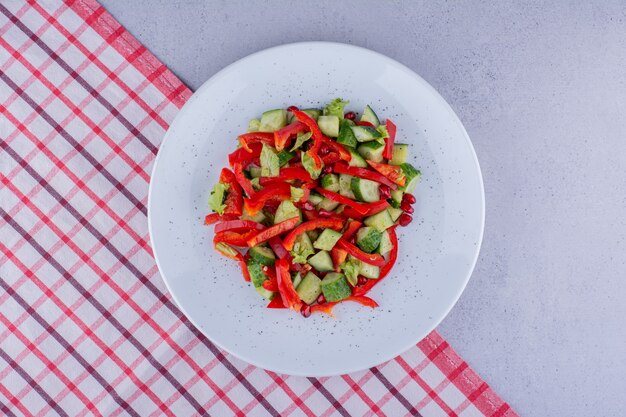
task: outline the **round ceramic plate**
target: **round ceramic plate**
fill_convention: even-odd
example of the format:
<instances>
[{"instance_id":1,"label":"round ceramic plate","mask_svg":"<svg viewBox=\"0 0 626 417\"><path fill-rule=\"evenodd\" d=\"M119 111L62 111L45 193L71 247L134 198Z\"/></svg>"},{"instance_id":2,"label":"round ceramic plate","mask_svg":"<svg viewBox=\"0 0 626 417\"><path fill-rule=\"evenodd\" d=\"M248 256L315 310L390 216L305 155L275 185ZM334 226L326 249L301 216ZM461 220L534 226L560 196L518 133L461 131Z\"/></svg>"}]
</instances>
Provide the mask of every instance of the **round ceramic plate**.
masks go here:
<instances>
[{"instance_id":1,"label":"round ceramic plate","mask_svg":"<svg viewBox=\"0 0 626 417\"><path fill-rule=\"evenodd\" d=\"M205 83L184 106L169 129L159 151L152 174L149 197L149 225L151 240L158 266L166 284L181 310L216 345L247 362L279 373L307 376L338 375L371 367L393 358L414 345L438 325L457 301L468 281L478 256L484 225L484 193L479 165L470 140L460 121L446 102L428 83L406 67L383 55L361 48L342 44L315 42L283 45L253 54L225 68ZM399 260L388 277L369 294L381 305L375 310L348 302L335 308L336 319L320 314L307 319L291 311L266 309L266 302L243 280L237 263L222 257L212 247L213 227L203 226L203 218L208 212L207 199L222 167L227 166L227 155L235 149L237 136L246 131L249 119L257 117L265 110L296 105L300 107L320 107L337 96L351 101L346 109L359 112L369 103L381 119L391 118L398 127L397 142L410 143L410 162L422 171L422 181L417 187L414 220L408 227L399 228Z\"/></svg>"}]
</instances>

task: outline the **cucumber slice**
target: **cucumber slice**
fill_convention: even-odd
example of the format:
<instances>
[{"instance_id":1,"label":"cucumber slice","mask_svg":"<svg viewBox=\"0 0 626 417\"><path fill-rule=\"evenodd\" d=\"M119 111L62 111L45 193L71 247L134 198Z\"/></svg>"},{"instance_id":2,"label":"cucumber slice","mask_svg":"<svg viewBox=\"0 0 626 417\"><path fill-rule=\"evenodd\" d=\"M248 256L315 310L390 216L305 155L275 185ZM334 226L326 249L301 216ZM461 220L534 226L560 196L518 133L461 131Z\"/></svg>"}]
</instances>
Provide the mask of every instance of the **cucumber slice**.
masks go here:
<instances>
[{"instance_id":1,"label":"cucumber slice","mask_svg":"<svg viewBox=\"0 0 626 417\"><path fill-rule=\"evenodd\" d=\"M283 127L287 125L287 111L283 109L275 109L263 113L261 118L259 127L259 131L264 132L272 132L278 130Z\"/></svg>"},{"instance_id":2,"label":"cucumber slice","mask_svg":"<svg viewBox=\"0 0 626 417\"><path fill-rule=\"evenodd\" d=\"M259 246L254 246L249 251L250 259L255 262L261 265L265 265L269 266L274 265L276 257L273 251L269 247Z\"/></svg>"},{"instance_id":3,"label":"cucumber slice","mask_svg":"<svg viewBox=\"0 0 626 417\"><path fill-rule=\"evenodd\" d=\"M357 200L367 202L374 202L379 201L379 183L369 180L356 177L353 177L351 181L351 189L353 193Z\"/></svg>"},{"instance_id":4,"label":"cucumber slice","mask_svg":"<svg viewBox=\"0 0 626 417\"><path fill-rule=\"evenodd\" d=\"M344 275L336 272L331 272L325 276L321 283L321 289L327 301L332 302L343 300L351 295L351 289Z\"/></svg>"},{"instance_id":5,"label":"cucumber slice","mask_svg":"<svg viewBox=\"0 0 626 417\"><path fill-rule=\"evenodd\" d=\"M324 229L320 235L313 244L314 248L322 250L329 251L334 247L337 242L342 236L342 234L334 230L330 229Z\"/></svg>"},{"instance_id":6,"label":"cucumber slice","mask_svg":"<svg viewBox=\"0 0 626 417\"><path fill-rule=\"evenodd\" d=\"M261 286L257 287L255 287L255 289L260 295L269 300L273 299L275 292L270 291Z\"/></svg>"},{"instance_id":7,"label":"cucumber slice","mask_svg":"<svg viewBox=\"0 0 626 417\"><path fill-rule=\"evenodd\" d=\"M296 239L294 243L294 250L298 249L301 250L312 250L314 249L313 244L308 234L306 233L301 233Z\"/></svg>"},{"instance_id":8,"label":"cucumber slice","mask_svg":"<svg viewBox=\"0 0 626 417\"><path fill-rule=\"evenodd\" d=\"M301 300L308 304L312 304L319 296L322 292L321 285L322 280L313 273L312 272L308 272L296 288L296 292Z\"/></svg>"},{"instance_id":9,"label":"cucumber slice","mask_svg":"<svg viewBox=\"0 0 626 417\"><path fill-rule=\"evenodd\" d=\"M339 193L344 196L353 199L355 199L355 195L352 191L351 186L352 176L345 174L340 174L339 179Z\"/></svg>"},{"instance_id":10,"label":"cucumber slice","mask_svg":"<svg viewBox=\"0 0 626 417\"><path fill-rule=\"evenodd\" d=\"M309 196L308 200L311 204L316 205L320 203L320 202L325 198L320 195L315 193L311 193Z\"/></svg>"},{"instance_id":11,"label":"cucumber slice","mask_svg":"<svg viewBox=\"0 0 626 417\"><path fill-rule=\"evenodd\" d=\"M414 167L408 163L404 163L399 166L403 169L402 170L406 177L406 183L402 190L408 193L412 193L419 180L421 176L421 172Z\"/></svg>"},{"instance_id":12,"label":"cucumber slice","mask_svg":"<svg viewBox=\"0 0 626 417\"><path fill-rule=\"evenodd\" d=\"M251 281L256 288L262 286L263 282L268 279L262 270L263 266L256 262L251 259L246 263L251 279Z\"/></svg>"},{"instance_id":13,"label":"cucumber slice","mask_svg":"<svg viewBox=\"0 0 626 417\"><path fill-rule=\"evenodd\" d=\"M280 167L281 167L287 164L291 159L295 157L295 152L291 152L286 150L281 150L283 151L278 152L277 157L278 155L278 163Z\"/></svg>"},{"instance_id":14,"label":"cucumber slice","mask_svg":"<svg viewBox=\"0 0 626 417\"><path fill-rule=\"evenodd\" d=\"M352 130L351 127L353 123L347 119L343 119L341 123L338 137L337 142L346 146L351 147L357 147L357 139Z\"/></svg>"},{"instance_id":15,"label":"cucumber slice","mask_svg":"<svg viewBox=\"0 0 626 417\"><path fill-rule=\"evenodd\" d=\"M301 211L294 205L292 201L288 200L283 200L280 204L277 209L274 218L274 225L281 222L292 218L297 216L301 219L302 219L301 215Z\"/></svg>"},{"instance_id":16,"label":"cucumber slice","mask_svg":"<svg viewBox=\"0 0 626 417\"><path fill-rule=\"evenodd\" d=\"M359 273L363 276L370 279L378 279L380 275L380 268L377 266L372 265L361 262Z\"/></svg>"},{"instance_id":17,"label":"cucumber slice","mask_svg":"<svg viewBox=\"0 0 626 417\"><path fill-rule=\"evenodd\" d=\"M376 141L368 142L361 145L356 149L362 157L368 160L375 162L383 162L383 157L384 145Z\"/></svg>"},{"instance_id":18,"label":"cucumber slice","mask_svg":"<svg viewBox=\"0 0 626 417\"><path fill-rule=\"evenodd\" d=\"M261 168L255 165L250 165L248 168L249 173L252 178L256 178L261 177Z\"/></svg>"},{"instance_id":19,"label":"cucumber slice","mask_svg":"<svg viewBox=\"0 0 626 417\"><path fill-rule=\"evenodd\" d=\"M392 190L390 194L391 200L390 205L395 208L399 208L402 200L403 194L404 194L402 190L398 189L396 190Z\"/></svg>"},{"instance_id":20,"label":"cucumber slice","mask_svg":"<svg viewBox=\"0 0 626 417\"><path fill-rule=\"evenodd\" d=\"M378 253L384 256L385 256L392 250L393 246L387 230L386 230L382 232L380 242L378 249Z\"/></svg>"},{"instance_id":21,"label":"cucumber slice","mask_svg":"<svg viewBox=\"0 0 626 417\"><path fill-rule=\"evenodd\" d=\"M292 281L294 288L297 288L300 284L302 281L302 276L300 272L296 272L298 273L292 274Z\"/></svg>"},{"instance_id":22,"label":"cucumber slice","mask_svg":"<svg viewBox=\"0 0 626 417\"><path fill-rule=\"evenodd\" d=\"M364 110L362 115L359 121L363 121L371 123L374 127L378 127L380 124L379 118L373 110L369 105L367 105Z\"/></svg>"},{"instance_id":23,"label":"cucumber slice","mask_svg":"<svg viewBox=\"0 0 626 417\"><path fill-rule=\"evenodd\" d=\"M339 179L338 175L334 174L328 174L324 176L323 176L321 180L321 186L325 189L330 190L328 191L338 192L339 190Z\"/></svg>"},{"instance_id":24,"label":"cucumber slice","mask_svg":"<svg viewBox=\"0 0 626 417\"><path fill-rule=\"evenodd\" d=\"M389 164L396 165L400 165L406 162L408 155L409 145L407 144L395 143L392 149L392 157L389 161Z\"/></svg>"},{"instance_id":25,"label":"cucumber slice","mask_svg":"<svg viewBox=\"0 0 626 417\"><path fill-rule=\"evenodd\" d=\"M362 227L357 231L356 240L357 246L364 251L368 253L373 253L379 246L381 242L382 233L376 229L372 227Z\"/></svg>"},{"instance_id":26,"label":"cucumber slice","mask_svg":"<svg viewBox=\"0 0 626 417\"><path fill-rule=\"evenodd\" d=\"M315 206L319 209L323 209L328 211L332 211L336 209L338 207L339 203L333 200L327 198L323 198L323 200Z\"/></svg>"},{"instance_id":27,"label":"cucumber slice","mask_svg":"<svg viewBox=\"0 0 626 417\"><path fill-rule=\"evenodd\" d=\"M350 127L352 131L358 142L366 142L381 138L382 134L375 129L368 126L360 126L356 125Z\"/></svg>"},{"instance_id":28,"label":"cucumber slice","mask_svg":"<svg viewBox=\"0 0 626 417\"><path fill-rule=\"evenodd\" d=\"M383 210L383 211L368 217L364 220L364 224L375 228L381 232L392 226L394 222L388 210Z\"/></svg>"},{"instance_id":29,"label":"cucumber slice","mask_svg":"<svg viewBox=\"0 0 626 417\"><path fill-rule=\"evenodd\" d=\"M308 259L308 263L315 269L320 272L324 272L333 271L334 267L332 259L327 251L321 250L315 255Z\"/></svg>"},{"instance_id":30,"label":"cucumber slice","mask_svg":"<svg viewBox=\"0 0 626 417\"><path fill-rule=\"evenodd\" d=\"M365 159L355 150L351 148L348 148L349 151L351 155L351 159L349 162L349 166L360 167L368 168L368 165Z\"/></svg>"},{"instance_id":31,"label":"cucumber slice","mask_svg":"<svg viewBox=\"0 0 626 417\"><path fill-rule=\"evenodd\" d=\"M339 133L339 117L332 115L323 115L318 117L317 122L320 129L324 134L330 137L338 137Z\"/></svg>"},{"instance_id":32,"label":"cucumber slice","mask_svg":"<svg viewBox=\"0 0 626 417\"><path fill-rule=\"evenodd\" d=\"M390 207L386 209L389 213L391 218L394 222L397 221L400 216L403 212L401 209L392 207Z\"/></svg>"}]
</instances>

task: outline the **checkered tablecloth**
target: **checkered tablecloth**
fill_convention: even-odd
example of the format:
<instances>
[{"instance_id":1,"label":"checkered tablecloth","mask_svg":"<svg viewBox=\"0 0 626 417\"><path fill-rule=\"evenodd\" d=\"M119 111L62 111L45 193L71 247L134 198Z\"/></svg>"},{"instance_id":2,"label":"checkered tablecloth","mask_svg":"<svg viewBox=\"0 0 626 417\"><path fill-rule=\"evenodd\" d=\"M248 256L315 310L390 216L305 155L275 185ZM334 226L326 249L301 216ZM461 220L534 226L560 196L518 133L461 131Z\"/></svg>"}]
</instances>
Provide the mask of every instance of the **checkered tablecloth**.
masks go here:
<instances>
[{"instance_id":1,"label":"checkered tablecloth","mask_svg":"<svg viewBox=\"0 0 626 417\"><path fill-rule=\"evenodd\" d=\"M515 412L484 383L435 331L403 355L376 368L344 376L320 379L283 376L251 366L218 349L197 331L174 305L161 279L149 246L146 212L150 168L166 129L191 92L93 0L66 1L54 0L36 1L0 0L0 286L0 415L119 416L197 415L286 416L403 416L516 416Z\"/></svg>"}]
</instances>

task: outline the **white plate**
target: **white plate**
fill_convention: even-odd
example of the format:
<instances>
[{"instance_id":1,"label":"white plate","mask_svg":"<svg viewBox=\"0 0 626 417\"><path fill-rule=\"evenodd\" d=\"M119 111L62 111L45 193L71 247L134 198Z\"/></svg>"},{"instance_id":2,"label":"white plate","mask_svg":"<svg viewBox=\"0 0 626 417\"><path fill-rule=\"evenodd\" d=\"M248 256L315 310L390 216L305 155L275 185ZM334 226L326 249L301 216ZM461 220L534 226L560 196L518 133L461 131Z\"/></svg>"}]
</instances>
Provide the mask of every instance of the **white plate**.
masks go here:
<instances>
[{"instance_id":1,"label":"white plate","mask_svg":"<svg viewBox=\"0 0 626 417\"><path fill-rule=\"evenodd\" d=\"M205 83L184 106L168 131L155 161L149 193L149 227L152 244L159 269L177 304L188 318L219 347L250 363L279 373L308 376L338 375L372 367L397 356L423 338L440 323L458 299L469 279L478 255L484 227L484 193L479 165L470 140L460 121L446 102L428 83L406 67L387 57L365 49L343 44L316 42L283 45L253 54L225 68ZM398 126L398 142L410 143L410 161L423 172L422 182L417 187L414 221L407 228L399 228L400 249L398 261L388 278L370 293L381 307L373 310L349 302L335 309L336 319L317 314L307 319L290 311L264 309L267 303L242 278L237 264L218 255L212 248L213 229L202 225L203 216L208 213L207 199L222 167L227 166L227 154L235 149L237 135L246 131L248 121L265 110L293 105L304 107L321 106L334 97L350 99L348 109L360 112L369 102L382 119L391 118Z\"/></svg>"}]
</instances>

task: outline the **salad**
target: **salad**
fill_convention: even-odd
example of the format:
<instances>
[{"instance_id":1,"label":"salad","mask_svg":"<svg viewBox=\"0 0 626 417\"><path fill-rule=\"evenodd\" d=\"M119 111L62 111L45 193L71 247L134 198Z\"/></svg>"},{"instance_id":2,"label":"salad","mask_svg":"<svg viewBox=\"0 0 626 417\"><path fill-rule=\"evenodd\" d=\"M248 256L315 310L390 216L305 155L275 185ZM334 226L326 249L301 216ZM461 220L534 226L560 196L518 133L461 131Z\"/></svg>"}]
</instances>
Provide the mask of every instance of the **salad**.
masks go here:
<instances>
[{"instance_id":1,"label":"salad","mask_svg":"<svg viewBox=\"0 0 626 417\"><path fill-rule=\"evenodd\" d=\"M269 300L268 308L286 308L300 312L306 318L317 311L332 315L332 308L340 302L350 301L377 308L377 303L366 294L388 275L398 257L397 225L406 226L411 222L415 198L411 193L420 179L420 171L407 162L408 144L396 143L396 126L389 118L383 124L369 104L358 119L355 112L344 112L348 101L337 98L321 109L299 109L295 106L264 112L260 119L251 119L247 132L238 137L239 147L228 156L230 168L223 168L209 198L209 205L213 212L205 217L205 225L215 225L214 247L221 254L238 262L245 280L250 282L259 294Z\"/></svg>"}]
</instances>

